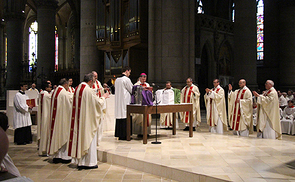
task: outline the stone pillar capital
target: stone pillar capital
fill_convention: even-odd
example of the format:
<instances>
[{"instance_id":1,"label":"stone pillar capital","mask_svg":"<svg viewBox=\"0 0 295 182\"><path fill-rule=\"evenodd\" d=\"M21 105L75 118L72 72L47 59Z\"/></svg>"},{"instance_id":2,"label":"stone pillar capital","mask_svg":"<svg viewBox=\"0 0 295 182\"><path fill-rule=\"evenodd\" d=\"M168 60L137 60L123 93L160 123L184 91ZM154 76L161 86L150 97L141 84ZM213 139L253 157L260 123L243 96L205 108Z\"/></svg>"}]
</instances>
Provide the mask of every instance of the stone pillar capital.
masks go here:
<instances>
[{"instance_id":1,"label":"stone pillar capital","mask_svg":"<svg viewBox=\"0 0 295 182\"><path fill-rule=\"evenodd\" d=\"M25 14L21 12L6 12L4 15L5 22L6 21L20 20L24 21L25 19Z\"/></svg>"},{"instance_id":2,"label":"stone pillar capital","mask_svg":"<svg viewBox=\"0 0 295 182\"><path fill-rule=\"evenodd\" d=\"M279 7L283 8L286 7L295 7L295 0L280 0L279 2L278 0Z\"/></svg>"},{"instance_id":3,"label":"stone pillar capital","mask_svg":"<svg viewBox=\"0 0 295 182\"><path fill-rule=\"evenodd\" d=\"M56 9L58 6L58 1L54 0L37 0L36 5L37 3L37 8L43 8Z\"/></svg>"}]
</instances>

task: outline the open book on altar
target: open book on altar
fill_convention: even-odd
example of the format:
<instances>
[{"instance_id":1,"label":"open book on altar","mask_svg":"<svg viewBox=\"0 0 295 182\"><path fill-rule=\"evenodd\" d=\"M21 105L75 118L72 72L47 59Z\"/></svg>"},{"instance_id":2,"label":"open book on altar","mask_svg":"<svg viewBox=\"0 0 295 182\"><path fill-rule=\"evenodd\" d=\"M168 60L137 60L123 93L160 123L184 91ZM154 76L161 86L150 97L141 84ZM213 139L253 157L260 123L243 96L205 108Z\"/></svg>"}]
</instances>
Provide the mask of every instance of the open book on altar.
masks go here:
<instances>
[{"instance_id":1,"label":"open book on altar","mask_svg":"<svg viewBox=\"0 0 295 182\"><path fill-rule=\"evenodd\" d=\"M30 99L26 100L27 105L30 106L34 107L38 106L37 101L37 99Z\"/></svg>"}]
</instances>

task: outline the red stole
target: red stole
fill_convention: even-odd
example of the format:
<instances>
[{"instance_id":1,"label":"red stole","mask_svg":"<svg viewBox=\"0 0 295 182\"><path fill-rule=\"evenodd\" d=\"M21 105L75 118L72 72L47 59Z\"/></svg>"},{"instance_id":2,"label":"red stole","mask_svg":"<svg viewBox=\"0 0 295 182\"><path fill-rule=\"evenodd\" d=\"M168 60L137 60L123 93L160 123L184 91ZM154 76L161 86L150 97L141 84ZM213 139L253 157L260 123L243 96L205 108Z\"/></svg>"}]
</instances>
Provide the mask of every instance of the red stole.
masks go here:
<instances>
[{"instance_id":1,"label":"red stole","mask_svg":"<svg viewBox=\"0 0 295 182\"><path fill-rule=\"evenodd\" d=\"M69 145L68 154L70 157L72 152L73 136L74 128L75 124L76 110L76 98L77 88L74 94L73 103L72 111L71 124L70 134ZM86 85L84 84L83 83L79 91L78 102L77 119L77 132L76 149L76 157L77 155L78 145L79 131L80 113L81 105L83 90L85 89Z\"/></svg>"},{"instance_id":2,"label":"red stole","mask_svg":"<svg viewBox=\"0 0 295 182\"><path fill-rule=\"evenodd\" d=\"M99 85L98 80L96 80L92 87L94 89L95 89L95 85L97 85L98 93L99 97L101 97L102 96Z\"/></svg>"},{"instance_id":3,"label":"red stole","mask_svg":"<svg viewBox=\"0 0 295 182\"><path fill-rule=\"evenodd\" d=\"M187 86L185 89L183 100L183 103L192 103L190 102L191 98L191 96L193 87L192 85L189 89L188 95L186 100L187 87L188 88ZM185 114L185 123L188 123L189 116L189 112L184 112Z\"/></svg>"},{"instance_id":4,"label":"red stole","mask_svg":"<svg viewBox=\"0 0 295 182\"><path fill-rule=\"evenodd\" d=\"M241 88L238 92L235 103L235 105L233 117L233 122L232 129L238 131L239 128L240 118L241 113L240 108L240 103L237 102L239 95L242 89ZM246 91L246 89L244 89L241 94L240 99L243 99L244 94ZM236 116L236 112L238 108L238 114L237 118L234 116ZM238 103L238 107L237 106Z\"/></svg>"}]
</instances>

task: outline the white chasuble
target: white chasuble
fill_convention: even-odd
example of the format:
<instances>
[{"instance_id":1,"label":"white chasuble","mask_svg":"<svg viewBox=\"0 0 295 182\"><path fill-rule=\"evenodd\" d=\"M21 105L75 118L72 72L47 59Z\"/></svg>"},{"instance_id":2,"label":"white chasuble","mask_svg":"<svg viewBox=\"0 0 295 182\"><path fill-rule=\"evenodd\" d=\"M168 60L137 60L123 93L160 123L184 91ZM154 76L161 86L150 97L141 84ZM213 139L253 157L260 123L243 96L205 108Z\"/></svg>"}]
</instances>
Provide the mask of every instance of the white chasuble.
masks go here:
<instances>
[{"instance_id":1,"label":"white chasuble","mask_svg":"<svg viewBox=\"0 0 295 182\"><path fill-rule=\"evenodd\" d=\"M67 144L69 136L71 112L73 96L73 94L67 91L64 87L60 85L55 90L52 95L51 101L50 122L50 135L48 153L49 155L53 155L55 154L63 147ZM65 151L62 152L65 153Z\"/></svg>"},{"instance_id":2,"label":"white chasuble","mask_svg":"<svg viewBox=\"0 0 295 182\"><path fill-rule=\"evenodd\" d=\"M96 134L97 136L97 131L101 121L102 113L103 106L105 102L105 98L97 96L89 86L86 82L82 82L77 88L74 95L73 104L71 114L71 119L69 139L68 146L68 152L69 156L74 157L72 158L78 159L78 163L82 165L93 165L91 164L86 164L79 160L84 156L94 152L92 151L89 153L89 148L93 145L97 146L97 139ZM97 149L96 147L92 147L92 150L94 150L95 155L97 155L96 151Z\"/></svg>"},{"instance_id":3,"label":"white chasuble","mask_svg":"<svg viewBox=\"0 0 295 182\"><path fill-rule=\"evenodd\" d=\"M257 100L258 105L257 114L257 132L259 129L263 134L265 129L266 131L266 126L269 126L276 133L273 139L282 139L281 129L280 118L279 102L277 92L272 86L272 88L266 91L263 95L259 95L259 96Z\"/></svg>"},{"instance_id":4,"label":"white chasuble","mask_svg":"<svg viewBox=\"0 0 295 182\"><path fill-rule=\"evenodd\" d=\"M193 105L193 126L199 126L201 122L200 105L199 101L200 95L200 93L198 88L196 85L192 84L189 88L186 86L182 89L181 94L181 103L192 103ZM190 113L188 112L181 112L181 118L182 122L187 124L189 123Z\"/></svg>"},{"instance_id":5,"label":"white chasuble","mask_svg":"<svg viewBox=\"0 0 295 182\"><path fill-rule=\"evenodd\" d=\"M39 111L41 116L40 119L40 121L38 123L38 128L40 131L40 136L39 151L39 155L42 155L47 154L47 150L49 137L50 119L50 110L51 98L51 94L46 91L41 91L40 94L39 100L40 102L38 108L38 117L39 115Z\"/></svg>"},{"instance_id":6,"label":"white chasuble","mask_svg":"<svg viewBox=\"0 0 295 182\"><path fill-rule=\"evenodd\" d=\"M227 129L227 122L226 107L225 102L224 89L218 85L217 87L212 89L209 93L204 95L205 104L207 113L207 123L209 126L211 130L211 128L214 130L218 130L217 133L223 133L223 128ZM215 127L215 129L214 129L211 127ZM219 127L219 123L221 124ZM220 121L220 122L217 121L221 120Z\"/></svg>"},{"instance_id":7,"label":"white chasuble","mask_svg":"<svg viewBox=\"0 0 295 182\"><path fill-rule=\"evenodd\" d=\"M250 90L245 86L244 88L233 91L235 92L230 92L228 98L228 116L230 127L235 131L242 131L246 130L252 132L253 132L253 109L252 102L253 104L252 98L252 94Z\"/></svg>"}]
</instances>

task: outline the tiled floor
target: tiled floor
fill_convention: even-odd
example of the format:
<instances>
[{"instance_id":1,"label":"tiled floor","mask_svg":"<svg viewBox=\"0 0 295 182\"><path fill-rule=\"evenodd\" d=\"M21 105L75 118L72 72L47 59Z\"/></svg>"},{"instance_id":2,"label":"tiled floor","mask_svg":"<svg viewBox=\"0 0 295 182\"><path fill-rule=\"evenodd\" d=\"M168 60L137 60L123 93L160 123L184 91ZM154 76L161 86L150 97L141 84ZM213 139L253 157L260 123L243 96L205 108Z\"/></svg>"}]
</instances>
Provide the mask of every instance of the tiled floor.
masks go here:
<instances>
[{"instance_id":1,"label":"tiled floor","mask_svg":"<svg viewBox=\"0 0 295 182\"><path fill-rule=\"evenodd\" d=\"M106 157L108 162L122 165L133 168L136 167L140 168L141 164L157 164L148 169L141 169L155 174L162 174L169 169L173 169L182 170L190 173L199 174L199 180L201 180L203 175L214 177L225 180L236 181L295 181L295 136L284 135L282 140L256 139L256 133L250 135L250 137L243 137L233 136L230 132L226 132L222 135L209 133L205 122L202 125L194 134L193 138L188 138L188 132L177 129L177 133L174 137L171 130L159 130L161 145L154 145L150 143L156 139L152 137L148 139L148 144L143 145L141 140L135 138L129 142L116 140L113 136L113 132L105 132L99 151L107 153ZM287 164L294 162L291 166ZM149 165L144 166L149 168Z\"/></svg>"},{"instance_id":2,"label":"tiled floor","mask_svg":"<svg viewBox=\"0 0 295 182\"><path fill-rule=\"evenodd\" d=\"M19 146L15 145L11 142L10 142L9 153L15 164L19 170L22 176L26 176L36 182L57 182L61 181L72 182L96 182L100 181L107 182L145 182L149 181L154 182L169 182L173 180L171 180L150 174L128 168L110 164L98 162L98 169L84 170L78 171L75 166L70 165L66 164L53 164L48 162L48 157L39 157L38 155L36 143L30 144L31 145ZM10 141L13 141L13 137L9 136Z\"/></svg>"}]
</instances>

